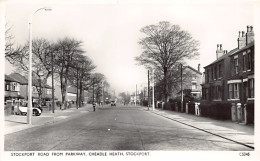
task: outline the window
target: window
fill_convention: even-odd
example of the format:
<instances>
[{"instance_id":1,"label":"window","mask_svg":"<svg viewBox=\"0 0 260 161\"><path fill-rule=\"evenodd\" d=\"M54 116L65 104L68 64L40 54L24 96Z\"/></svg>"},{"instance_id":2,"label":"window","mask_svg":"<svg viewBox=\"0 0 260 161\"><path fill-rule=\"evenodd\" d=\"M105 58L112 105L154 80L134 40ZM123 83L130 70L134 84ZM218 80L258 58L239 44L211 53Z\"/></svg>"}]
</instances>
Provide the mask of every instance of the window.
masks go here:
<instances>
[{"instance_id":1,"label":"window","mask_svg":"<svg viewBox=\"0 0 260 161\"><path fill-rule=\"evenodd\" d=\"M235 74L238 74L238 58L235 58L234 60Z\"/></svg>"},{"instance_id":2,"label":"window","mask_svg":"<svg viewBox=\"0 0 260 161\"><path fill-rule=\"evenodd\" d=\"M229 98L232 99L233 97L233 84L229 84L228 86L229 92Z\"/></svg>"},{"instance_id":3,"label":"window","mask_svg":"<svg viewBox=\"0 0 260 161\"><path fill-rule=\"evenodd\" d=\"M232 85L234 85L234 97L235 99L239 99L239 84L236 83Z\"/></svg>"},{"instance_id":4,"label":"window","mask_svg":"<svg viewBox=\"0 0 260 161\"><path fill-rule=\"evenodd\" d=\"M248 56L248 70L251 70L252 68L252 58L251 54L253 53L249 53Z\"/></svg>"},{"instance_id":5,"label":"window","mask_svg":"<svg viewBox=\"0 0 260 161\"><path fill-rule=\"evenodd\" d=\"M216 64L214 68L214 72L215 76L214 74L215 78L213 79L217 79L218 78L217 74L218 74L217 70L217 66Z\"/></svg>"},{"instance_id":6,"label":"window","mask_svg":"<svg viewBox=\"0 0 260 161\"><path fill-rule=\"evenodd\" d=\"M222 71L221 64L219 64L218 68L219 66L219 78L223 77L222 76Z\"/></svg>"},{"instance_id":7,"label":"window","mask_svg":"<svg viewBox=\"0 0 260 161\"><path fill-rule=\"evenodd\" d=\"M222 91L221 86L216 86L216 97L214 97L218 100L221 100L222 98Z\"/></svg>"},{"instance_id":8,"label":"window","mask_svg":"<svg viewBox=\"0 0 260 161\"><path fill-rule=\"evenodd\" d=\"M9 84L5 84L5 91L10 91L10 84L8 83Z\"/></svg>"},{"instance_id":9,"label":"window","mask_svg":"<svg viewBox=\"0 0 260 161\"><path fill-rule=\"evenodd\" d=\"M12 88L13 86L12 91L16 91L17 89L16 90L17 86L17 83L15 82L13 82L13 84Z\"/></svg>"},{"instance_id":10,"label":"window","mask_svg":"<svg viewBox=\"0 0 260 161\"><path fill-rule=\"evenodd\" d=\"M246 55L243 54L243 71L246 71L247 70L246 66L247 64L246 59Z\"/></svg>"},{"instance_id":11,"label":"window","mask_svg":"<svg viewBox=\"0 0 260 161\"><path fill-rule=\"evenodd\" d=\"M249 98L254 98L254 79L249 79Z\"/></svg>"},{"instance_id":12,"label":"window","mask_svg":"<svg viewBox=\"0 0 260 161\"><path fill-rule=\"evenodd\" d=\"M206 97L206 100L209 100L209 89L207 87L205 90L206 95L205 93Z\"/></svg>"},{"instance_id":13,"label":"window","mask_svg":"<svg viewBox=\"0 0 260 161\"><path fill-rule=\"evenodd\" d=\"M211 71L212 71L211 76L211 80L214 80L214 68L212 66Z\"/></svg>"},{"instance_id":14,"label":"window","mask_svg":"<svg viewBox=\"0 0 260 161\"><path fill-rule=\"evenodd\" d=\"M206 76L206 82L209 83L209 69L207 69Z\"/></svg>"},{"instance_id":15,"label":"window","mask_svg":"<svg viewBox=\"0 0 260 161\"><path fill-rule=\"evenodd\" d=\"M192 89L197 89L197 84L196 83L192 83Z\"/></svg>"},{"instance_id":16,"label":"window","mask_svg":"<svg viewBox=\"0 0 260 161\"><path fill-rule=\"evenodd\" d=\"M248 98L248 86L247 82L244 82L243 84L244 90L245 88L244 94L244 98Z\"/></svg>"},{"instance_id":17,"label":"window","mask_svg":"<svg viewBox=\"0 0 260 161\"><path fill-rule=\"evenodd\" d=\"M52 94L52 90L51 89L47 89L46 93L47 95L51 95Z\"/></svg>"}]
</instances>

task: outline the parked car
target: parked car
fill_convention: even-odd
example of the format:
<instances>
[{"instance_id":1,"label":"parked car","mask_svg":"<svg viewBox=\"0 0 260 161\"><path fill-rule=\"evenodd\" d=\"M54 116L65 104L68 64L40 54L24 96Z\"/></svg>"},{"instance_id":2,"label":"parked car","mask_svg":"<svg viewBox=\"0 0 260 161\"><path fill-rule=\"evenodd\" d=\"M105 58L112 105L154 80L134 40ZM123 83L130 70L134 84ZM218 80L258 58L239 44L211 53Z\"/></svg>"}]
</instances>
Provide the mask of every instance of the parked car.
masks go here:
<instances>
[{"instance_id":1,"label":"parked car","mask_svg":"<svg viewBox=\"0 0 260 161\"><path fill-rule=\"evenodd\" d=\"M18 108L18 110L16 105L14 108L16 112L14 113L16 114L27 115L28 103L25 103L21 104ZM38 116L40 116L42 112L42 109L38 104L37 107L32 107L32 109L33 115Z\"/></svg>"},{"instance_id":2,"label":"parked car","mask_svg":"<svg viewBox=\"0 0 260 161\"><path fill-rule=\"evenodd\" d=\"M111 106L116 106L116 102L115 101L111 101Z\"/></svg>"}]
</instances>

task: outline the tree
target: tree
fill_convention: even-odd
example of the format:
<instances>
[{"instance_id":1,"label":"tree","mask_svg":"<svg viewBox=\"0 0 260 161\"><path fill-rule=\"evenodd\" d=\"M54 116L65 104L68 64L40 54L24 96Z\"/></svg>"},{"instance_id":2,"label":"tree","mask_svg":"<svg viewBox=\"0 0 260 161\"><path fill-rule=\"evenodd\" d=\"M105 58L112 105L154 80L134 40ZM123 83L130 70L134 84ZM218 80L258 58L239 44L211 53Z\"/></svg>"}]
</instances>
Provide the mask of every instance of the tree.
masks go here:
<instances>
[{"instance_id":1,"label":"tree","mask_svg":"<svg viewBox=\"0 0 260 161\"><path fill-rule=\"evenodd\" d=\"M46 39L34 39L32 42L32 81L34 86L37 86L37 89L39 101L38 103L41 104L42 100L42 96L43 90L47 84L47 80L50 76L52 71L51 60L51 54L53 54L54 50L54 44L50 42ZM28 75L29 66L28 68L29 60L29 44L28 42L24 44L25 45L19 47L19 51L18 48L15 53L11 48L7 54L6 52L6 57L9 62L13 64L17 71L18 71L25 74L23 75Z\"/></svg>"},{"instance_id":2,"label":"tree","mask_svg":"<svg viewBox=\"0 0 260 161\"><path fill-rule=\"evenodd\" d=\"M11 33L12 25L11 27L8 23L6 24L5 25L5 29L6 27L5 34L5 56L6 60L7 60L12 64L13 64L17 57L16 57L19 52L21 52L22 48L21 46L14 47L15 43L14 45L14 37Z\"/></svg>"},{"instance_id":3,"label":"tree","mask_svg":"<svg viewBox=\"0 0 260 161\"><path fill-rule=\"evenodd\" d=\"M85 52L81 47L82 45L82 41L74 40L76 39L68 38L67 37L65 38L60 40L56 43L55 48L55 56L56 54L55 64L57 69L56 71L59 77L59 81L61 86L62 102L62 106L63 105L65 104L65 109L67 105L67 104L64 103L67 103L67 87L68 83L69 73L70 70L73 65L73 62L76 58L77 54L81 54Z\"/></svg>"},{"instance_id":4,"label":"tree","mask_svg":"<svg viewBox=\"0 0 260 161\"><path fill-rule=\"evenodd\" d=\"M124 104L128 104L130 101L130 95L128 93L122 92L118 94L120 95L119 96L123 99L124 103Z\"/></svg>"},{"instance_id":5,"label":"tree","mask_svg":"<svg viewBox=\"0 0 260 161\"><path fill-rule=\"evenodd\" d=\"M91 80L93 95L93 101L95 101L94 99L96 98L97 99L95 100L100 102L101 101L101 97L103 94L103 89L102 84L105 85L103 84L108 84L105 80L105 76L103 74L99 73L95 73L90 77L92 77Z\"/></svg>"},{"instance_id":6,"label":"tree","mask_svg":"<svg viewBox=\"0 0 260 161\"><path fill-rule=\"evenodd\" d=\"M72 63L71 69L69 72L68 78L71 85L72 85L77 88L77 99L76 98L77 108L78 106L80 107L82 106L83 96L84 90L88 89L90 85L90 79L91 73L95 68L94 64L93 63L87 56L81 54L77 54L76 53L75 58ZM80 91L78 91L79 88Z\"/></svg>"},{"instance_id":7,"label":"tree","mask_svg":"<svg viewBox=\"0 0 260 161\"><path fill-rule=\"evenodd\" d=\"M170 71L175 72L173 71L178 71L178 67L180 63L184 63L186 59L194 58L199 55L198 50L199 45L198 41L194 40L190 34L186 31L181 30L178 25L172 25L168 22L163 21L156 25L150 25L145 27L141 29L141 32L145 34L145 37L140 40L139 43L142 47L143 51L141 55L135 58L139 65L143 65L147 67L152 67L163 76L158 80L161 82L165 102L167 100L170 94L169 75Z\"/></svg>"}]
</instances>

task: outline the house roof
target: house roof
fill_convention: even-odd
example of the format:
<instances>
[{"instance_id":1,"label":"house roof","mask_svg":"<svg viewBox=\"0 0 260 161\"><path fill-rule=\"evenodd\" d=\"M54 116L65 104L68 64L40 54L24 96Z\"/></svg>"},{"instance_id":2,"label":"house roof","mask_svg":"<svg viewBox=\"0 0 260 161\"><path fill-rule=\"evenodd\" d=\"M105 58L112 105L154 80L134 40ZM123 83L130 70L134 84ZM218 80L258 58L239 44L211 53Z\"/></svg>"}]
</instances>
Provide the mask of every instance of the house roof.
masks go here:
<instances>
[{"instance_id":1,"label":"house roof","mask_svg":"<svg viewBox=\"0 0 260 161\"><path fill-rule=\"evenodd\" d=\"M15 80L11 77L5 74L5 79L6 81L15 82L19 82Z\"/></svg>"},{"instance_id":2,"label":"house roof","mask_svg":"<svg viewBox=\"0 0 260 161\"><path fill-rule=\"evenodd\" d=\"M8 76L10 77L18 82L23 85L27 85L28 83L28 81L25 77L18 73L12 73Z\"/></svg>"},{"instance_id":3,"label":"house roof","mask_svg":"<svg viewBox=\"0 0 260 161\"><path fill-rule=\"evenodd\" d=\"M238 51L238 48L236 48L230 51L226 54L223 55L216 60L211 63L208 65L203 68L205 68L211 65L221 61L222 60L231 55L237 51Z\"/></svg>"},{"instance_id":4,"label":"house roof","mask_svg":"<svg viewBox=\"0 0 260 161\"><path fill-rule=\"evenodd\" d=\"M236 51L229 55L230 56L231 56L241 51L250 47L254 46L254 42L255 41L251 42L244 47Z\"/></svg>"},{"instance_id":5,"label":"house roof","mask_svg":"<svg viewBox=\"0 0 260 161\"><path fill-rule=\"evenodd\" d=\"M202 75L202 73L192 67L188 65L188 66L185 67L188 68L201 75Z\"/></svg>"},{"instance_id":6,"label":"house roof","mask_svg":"<svg viewBox=\"0 0 260 161\"><path fill-rule=\"evenodd\" d=\"M10 77L17 82L18 82L23 85L28 85L28 79L24 76L18 73L12 73L8 76ZM39 83L38 82L34 82L33 80L33 85L35 86L39 86ZM52 87L46 84L45 87L46 88L47 88L51 89Z\"/></svg>"},{"instance_id":7,"label":"house roof","mask_svg":"<svg viewBox=\"0 0 260 161\"><path fill-rule=\"evenodd\" d=\"M72 93L76 94L77 93L77 89L76 88L72 86L68 86L67 91L68 93Z\"/></svg>"}]
</instances>

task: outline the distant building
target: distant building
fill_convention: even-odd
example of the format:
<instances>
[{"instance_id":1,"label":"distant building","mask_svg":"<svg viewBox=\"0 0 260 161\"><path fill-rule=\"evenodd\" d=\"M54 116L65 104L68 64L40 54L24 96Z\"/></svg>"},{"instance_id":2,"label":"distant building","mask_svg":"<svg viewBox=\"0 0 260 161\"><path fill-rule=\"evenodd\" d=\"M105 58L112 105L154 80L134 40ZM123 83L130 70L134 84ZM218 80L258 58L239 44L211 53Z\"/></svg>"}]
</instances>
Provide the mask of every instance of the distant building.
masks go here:
<instances>
[{"instance_id":1,"label":"distant building","mask_svg":"<svg viewBox=\"0 0 260 161\"><path fill-rule=\"evenodd\" d=\"M183 89L184 91L188 91L188 89L191 93L192 97L197 98L197 99L201 98L202 92L201 84L202 82L202 73L200 71L200 64L198 64L198 70L195 69L190 66L186 66L183 70L185 70L182 72L189 72L190 77L191 76L189 80L188 78L186 82L185 80L183 83Z\"/></svg>"}]
</instances>

